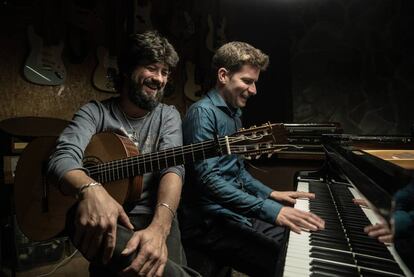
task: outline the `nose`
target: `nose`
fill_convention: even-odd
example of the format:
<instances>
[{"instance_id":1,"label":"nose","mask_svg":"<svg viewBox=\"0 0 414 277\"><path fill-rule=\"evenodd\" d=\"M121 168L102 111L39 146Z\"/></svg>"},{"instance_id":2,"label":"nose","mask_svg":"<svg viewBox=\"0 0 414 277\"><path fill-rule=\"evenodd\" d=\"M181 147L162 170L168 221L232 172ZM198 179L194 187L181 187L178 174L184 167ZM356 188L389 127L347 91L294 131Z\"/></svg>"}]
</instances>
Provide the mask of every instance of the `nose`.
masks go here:
<instances>
[{"instance_id":1,"label":"nose","mask_svg":"<svg viewBox=\"0 0 414 277\"><path fill-rule=\"evenodd\" d=\"M257 94L256 86L255 83L253 83L249 86L248 90L249 94L254 96L255 95Z\"/></svg>"},{"instance_id":2,"label":"nose","mask_svg":"<svg viewBox=\"0 0 414 277\"><path fill-rule=\"evenodd\" d=\"M167 79L166 75L165 77L161 70L158 70L153 72L151 78L152 82L157 84L158 86L162 86L166 83Z\"/></svg>"}]
</instances>

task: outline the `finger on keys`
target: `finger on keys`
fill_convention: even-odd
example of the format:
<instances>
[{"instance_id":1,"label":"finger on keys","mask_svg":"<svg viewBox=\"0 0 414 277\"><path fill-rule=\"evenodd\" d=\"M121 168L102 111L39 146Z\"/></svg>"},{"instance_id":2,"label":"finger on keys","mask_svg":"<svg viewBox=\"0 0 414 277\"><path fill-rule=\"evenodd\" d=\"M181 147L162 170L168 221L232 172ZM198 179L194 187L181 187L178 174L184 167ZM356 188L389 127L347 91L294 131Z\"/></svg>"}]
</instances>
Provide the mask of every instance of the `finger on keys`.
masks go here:
<instances>
[{"instance_id":1,"label":"finger on keys","mask_svg":"<svg viewBox=\"0 0 414 277\"><path fill-rule=\"evenodd\" d=\"M386 243L384 244L389 244L393 242L393 235L391 234L387 235L381 236L377 239L381 242Z\"/></svg>"},{"instance_id":2,"label":"finger on keys","mask_svg":"<svg viewBox=\"0 0 414 277\"><path fill-rule=\"evenodd\" d=\"M289 229L298 234L301 234L301 230L303 230L298 226L292 222L288 222L286 225L288 228L289 226Z\"/></svg>"},{"instance_id":3,"label":"finger on keys","mask_svg":"<svg viewBox=\"0 0 414 277\"><path fill-rule=\"evenodd\" d=\"M308 221L313 222L311 223L318 227L317 228L317 229L322 230L325 228L325 221L321 218L315 214L311 212L308 212L307 214L308 218L307 216Z\"/></svg>"},{"instance_id":4,"label":"finger on keys","mask_svg":"<svg viewBox=\"0 0 414 277\"><path fill-rule=\"evenodd\" d=\"M377 224L367 226L364 228L364 232L367 233L368 233L382 229L385 227L384 224L380 223L382 224L377 223Z\"/></svg>"},{"instance_id":5,"label":"finger on keys","mask_svg":"<svg viewBox=\"0 0 414 277\"><path fill-rule=\"evenodd\" d=\"M356 205L362 206L364 207L368 207L367 201L363 199L358 198L354 198L353 201Z\"/></svg>"},{"instance_id":6,"label":"finger on keys","mask_svg":"<svg viewBox=\"0 0 414 277\"><path fill-rule=\"evenodd\" d=\"M300 225L302 230L304 230L309 231L307 230L313 231L317 231L318 229L318 227L310 222L306 219L302 218L303 219L298 219L298 225Z\"/></svg>"},{"instance_id":7,"label":"finger on keys","mask_svg":"<svg viewBox=\"0 0 414 277\"><path fill-rule=\"evenodd\" d=\"M297 191L295 195L295 198L304 199L315 199L315 194L313 193L305 192L301 191Z\"/></svg>"}]
</instances>

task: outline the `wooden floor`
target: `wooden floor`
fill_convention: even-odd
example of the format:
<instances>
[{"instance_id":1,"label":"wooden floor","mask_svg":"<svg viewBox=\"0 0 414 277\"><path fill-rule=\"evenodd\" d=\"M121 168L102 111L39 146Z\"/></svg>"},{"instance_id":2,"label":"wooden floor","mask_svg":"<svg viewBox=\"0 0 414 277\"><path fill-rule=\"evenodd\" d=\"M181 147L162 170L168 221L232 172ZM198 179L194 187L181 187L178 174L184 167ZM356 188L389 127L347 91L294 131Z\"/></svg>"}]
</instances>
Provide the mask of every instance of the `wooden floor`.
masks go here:
<instances>
[{"instance_id":1,"label":"wooden floor","mask_svg":"<svg viewBox=\"0 0 414 277\"><path fill-rule=\"evenodd\" d=\"M75 276L80 277L85 277L89 276L88 267L88 261L82 257L80 253L76 253L72 258L66 257L62 258L60 261L52 264L41 266L25 271L16 272L15 276L20 277L40 277L44 276L63 277L71 277ZM0 273L0 277L9 277L13 276L11 271L4 268ZM248 277L248 275L232 270L232 277Z\"/></svg>"},{"instance_id":2,"label":"wooden floor","mask_svg":"<svg viewBox=\"0 0 414 277\"><path fill-rule=\"evenodd\" d=\"M76 276L78 277L89 276L88 267L88 261L82 257L78 251L72 258L64 257L58 262L54 263L33 268L29 270L16 272L15 276L20 277L40 277L44 276L63 277L71 277ZM0 274L1 277L6 277L13 276L12 272L6 268L4 268Z\"/></svg>"}]
</instances>

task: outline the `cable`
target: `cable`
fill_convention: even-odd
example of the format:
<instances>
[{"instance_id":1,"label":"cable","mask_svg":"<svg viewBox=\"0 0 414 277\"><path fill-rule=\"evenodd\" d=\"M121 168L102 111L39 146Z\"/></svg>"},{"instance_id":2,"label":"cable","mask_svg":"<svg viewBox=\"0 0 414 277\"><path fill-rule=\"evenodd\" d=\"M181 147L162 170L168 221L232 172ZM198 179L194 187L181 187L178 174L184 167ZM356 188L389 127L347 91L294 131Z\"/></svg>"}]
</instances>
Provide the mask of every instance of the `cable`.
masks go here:
<instances>
[{"instance_id":1,"label":"cable","mask_svg":"<svg viewBox=\"0 0 414 277\"><path fill-rule=\"evenodd\" d=\"M55 266L50 272L35 276L38 277L48 276L52 274L59 268L64 265L74 257L74 256L78 251L79 250L75 250L71 255L64 259Z\"/></svg>"}]
</instances>

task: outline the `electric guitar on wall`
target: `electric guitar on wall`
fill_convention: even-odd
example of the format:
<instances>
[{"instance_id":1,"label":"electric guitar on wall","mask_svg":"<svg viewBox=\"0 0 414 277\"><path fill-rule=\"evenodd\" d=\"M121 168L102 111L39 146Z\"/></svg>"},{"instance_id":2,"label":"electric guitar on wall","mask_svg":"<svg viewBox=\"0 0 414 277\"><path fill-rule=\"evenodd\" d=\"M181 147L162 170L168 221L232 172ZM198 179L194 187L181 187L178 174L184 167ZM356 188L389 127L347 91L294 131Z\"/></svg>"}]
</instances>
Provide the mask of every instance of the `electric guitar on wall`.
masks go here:
<instances>
[{"instance_id":1,"label":"electric guitar on wall","mask_svg":"<svg viewBox=\"0 0 414 277\"><path fill-rule=\"evenodd\" d=\"M268 124L262 126L243 129L231 136L227 136L199 143L171 148L152 153L139 154L134 143L127 138L113 133L100 133L93 136L85 151L84 165L93 179L103 184L108 193L117 201L122 204L139 199L142 187L142 174L149 172L155 172L167 167L183 164L190 164L196 161L222 155L229 155L233 154L242 155L248 158L257 158L263 154L271 155L276 152L291 146L286 144L287 138L284 124ZM47 240L64 233L66 213L75 202L73 197L65 196L58 190L56 186L49 183L44 173L46 163L56 141L56 137L40 137L29 143L20 157L16 169L14 186L15 190L15 205L17 221L23 233L32 240L37 241Z\"/></svg>"},{"instance_id":2,"label":"electric guitar on wall","mask_svg":"<svg viewBox=\"0 0 414 277\"><path fill-rule=\"evenodd\" d=\"M202 96L202 89L201 85L197 84L195 81L195 64L189 61L186 61L185 65L186 75L186 80L184 86L184 93L187 98L193 102L195 102L199 100Z\"/></svg>"},{"instance_id":3,"label":"electric guitar on wall","mask_svg":"<svg viewBox=\"0 0 414 277\"><path fill-rule=\"evenodd\" d=\"M110 0L112 1L106 1L106 6L107 14L112 16L106 22L106 32L105 30L106 41L105 45L100 45L97 49L97 58L98 62L94 71L92 79L92 83L95 88L101 91L113 93L116 93L116 81L119 76L118 64L117 63L119 51L121 47L120 43L125 30L124 27L125 16L122 9L122 1Z\"/></svg>"},{"instance_id":4,"label":"electric guitar on wall","mask_svg":"<svg viewBox=\"0 0 414 277\"><path fill-rule=\"evenodd\" d=\"M151 0L133 0L133 11L134 15L133 22L133 32L136 33L140 33L153 29L153 25L151 19L151 13L152 7Z\"/></svg>"},{"instance_id":5,"label":"electric guitar on wall","mask_svg":"<svg viewBox=\"0 0 414 277\"><path fill-rule=\"evenodd\" d=\"M46 45L42 37L36 34L33 26L28 26L28 36L30 47L30 52L25 62L23 70L24 77L29 81L36 84L45 85L60 85L64 83L66 78L66 70L61 57L63 46L63 41L56 45Z\"/></svg>"},{"instance_id":6,"label":"electric guitar on wall","mask_svg":"<svg viewBox=\"0 0 414 277\"><path fill-rule=\"evenodd\" d=\"M99 46L97 49L97 55L98 63L94 71L93 76L93 84L95 88L102 91L114 93L116 92L116 79L119 75L119 72L117 62L117 56L109 51L109 49L103 46Z\"/></svg>"}]
</instances>

